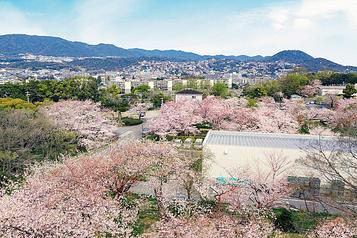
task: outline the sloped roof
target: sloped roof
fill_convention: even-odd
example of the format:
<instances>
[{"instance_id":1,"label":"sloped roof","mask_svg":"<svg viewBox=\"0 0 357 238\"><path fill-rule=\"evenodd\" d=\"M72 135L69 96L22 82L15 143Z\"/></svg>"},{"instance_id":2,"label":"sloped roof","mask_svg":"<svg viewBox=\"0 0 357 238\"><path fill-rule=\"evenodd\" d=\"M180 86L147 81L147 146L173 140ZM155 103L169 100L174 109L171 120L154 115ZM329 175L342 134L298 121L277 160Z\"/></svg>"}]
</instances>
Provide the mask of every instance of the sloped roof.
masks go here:
<instances>
[{"instance_id":1,"label":"sloped roof","mask_svg":"<svg viewBox=\"0 0 357 238\"><path fill-rule=\"evenodd\" d=\"M191 94L202 95L202 92L197 91L192 89L185 89L183 90L182 90L176 93L177 94Z\"/></svg>"},{"instance_id":2,"label":"sloped roof","mask_svg":"<svg viewBox=\"0 0 357 238\"><path fill-rule=\"evenodd\" d=\"M219 145L234 146L257 147L273 148L290 149L303 149L313 145L321 144L324 150L328 150L332 148L332 144L339 142L337 137L326 136L324 137L313 135L285 134L267 133L247 132L225 131L217 131L211 130L206 136L203 145Z\"/></svg>"}]
</instances>

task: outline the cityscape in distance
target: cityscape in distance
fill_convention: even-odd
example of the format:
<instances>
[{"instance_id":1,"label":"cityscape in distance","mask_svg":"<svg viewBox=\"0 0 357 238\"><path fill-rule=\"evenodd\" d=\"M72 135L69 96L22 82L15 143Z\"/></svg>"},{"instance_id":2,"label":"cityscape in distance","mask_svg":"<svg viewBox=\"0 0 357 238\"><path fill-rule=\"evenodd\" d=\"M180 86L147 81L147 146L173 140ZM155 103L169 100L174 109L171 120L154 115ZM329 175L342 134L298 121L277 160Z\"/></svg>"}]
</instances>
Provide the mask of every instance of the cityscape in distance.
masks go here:
<instances>
[{"instance_id":1,"label":"cityscape in distance","mask_svg":"<svg viewBox=\"0 0 357 238\"><path fill-rule=\"evenodd\" d=\"M110 0L0 0L0 237L161 238L357 238L357 232L357 1L353 0L258 0L244 1L222 0Z\"/></svg>"},{"instance_id":2,"label":"cityscape in distance","mask_svg":"<svg viewBox=\"0 0 357 238\"><path fill-rule=\"evenodd\" d=\"M0 39L0 66L1 70L0 80L21 80L32 77L61 79L78 74L94 75L108 71L115 71L120 72L122 78L136 78L144 80L159 78L173 78L203 76L210 79L216 79L233 76L236 82L248 82L257 78L264 80L275 79L297 67L301 67L313 72L328 70L340 72L357 72L357 67L351 66L344 66L323 58L315 58L299 50L284 50L271 56L248 56L244 55L234 56L214 55L210 56L175 50L160 50L124 49L108 44L90 45L79 42L74 42L55 37L20 35L2 35Z\"/></svg>"}]
</instances>

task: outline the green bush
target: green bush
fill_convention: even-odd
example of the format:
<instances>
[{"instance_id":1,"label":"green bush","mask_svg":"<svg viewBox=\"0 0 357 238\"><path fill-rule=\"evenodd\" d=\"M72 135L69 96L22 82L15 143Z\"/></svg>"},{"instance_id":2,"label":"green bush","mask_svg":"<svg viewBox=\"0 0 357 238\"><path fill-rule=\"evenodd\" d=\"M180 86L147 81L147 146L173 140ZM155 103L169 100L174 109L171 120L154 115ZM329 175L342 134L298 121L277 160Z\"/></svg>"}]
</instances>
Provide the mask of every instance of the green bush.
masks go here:
<instances>
[{"instance_id":1,"label":"green bush","mask_svg":"<svg viewBox=\"0 0 357 238\"><path fill-rule=\"evenodd\" d=\"M203 159L197 159L196 162L195 160L191 166L192 169L197 172L202 172L203 168Z\"/></svg>"},{"instance_id":2,"label":"green bush","mask_svg":"<svg viewBox=\"0 0 357 238\"><path fill-rule=\"evenodd\" d=\"M18 109L22 109L33 110L37 107L33 104L28 102L21 99L5 98L0 98L0 110Z\"/></svg>"},{"instance_id":3,"label":"green bush","mask_svg":"<svg viewBox=\"0 0 357 238\"><path fill-rule=\"evenodd\" d=\"M299 130L299 133L304 134L309 134L309 126L305 123L303 124L302 124Z\"/></svg>"},{"instance_id":4,"label":"green bush","mask_svg":"<svg viewBox=\"0 0 357 238\"><path fill-rule=\"evenodd\" d=\"M203 123L199 123L195 125L197 129L212 129L212 124L208 122L201 122Z\"/></svg>"},{"instance_id":5,"label":"green bush","mask_svg":"<svg viewBox=\"0 0 357 238\"><path fill-rule=\"evenodd\" d=\"M141 124L144 122L140 119L126 117L124 117L121 119L123 124L126 126L132 126Z\"/></svg>"},{"instance_id":6,"label":"green bush","mask_svg":"<svg viewBox=\"0 0 357 238\"><path fill-rule=\"evenodd\" d=\"M145 139L155 141L159 141L159 139L160 139L158 135L152 134L148 134L145 138Z\"/></svg>"},{"instance_id":7,"label":"green bush","mask_svg":"<svg viewBox=\"0 0 357 238\"><path fill-rule=\"evenodd\" d=\"M248 98L247 106L252 108L253 107L257 107L258 106L257 102L258 101L253 98Z\"/></svg>"},{"instance_id":8,"label":"green bush","mask_svg":"<svg viewBox=\"0 0 357 238\"><path fill-rule=\"evenodd\" d=\"M324 213L318 213L299 211L290 211L284 208L277 208L273 209L276 219L274 222L275 226L283 231L287 232L296 233L305 233L310 230L315 228L319 222L327 218L330 218L334 216Z\"/></svg>"},{"instance_id":9,"label":"green bush","mask_svg":"<svg viewBox=\"0 0 357 238\"><path fill-rule=\"evenodd\" d=\"M295 225L294 227L293 220L293 216L291 211L284 208L280 208L282 209L276 210L276 218L274 222L274 226L278 229L284 232L296 232Z\"/></svg>"}]
</instances>

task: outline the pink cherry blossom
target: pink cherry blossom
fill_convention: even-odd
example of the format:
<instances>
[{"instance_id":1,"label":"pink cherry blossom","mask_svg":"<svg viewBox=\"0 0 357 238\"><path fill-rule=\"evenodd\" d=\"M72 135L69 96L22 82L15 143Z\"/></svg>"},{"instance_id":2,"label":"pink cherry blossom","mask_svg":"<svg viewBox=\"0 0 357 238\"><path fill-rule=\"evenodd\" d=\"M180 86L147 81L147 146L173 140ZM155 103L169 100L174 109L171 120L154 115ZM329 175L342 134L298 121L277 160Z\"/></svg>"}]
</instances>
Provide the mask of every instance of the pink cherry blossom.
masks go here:
<instances>
[{"instance_id":1,"label":"pink cherry blossom","mask_svg":"<svg viewBox=\"0 0 357 238\"><path fill-rule=\"evenodd\" d=\"M321 81L319 80L313 80L310 84L306 85L300 92L301 95L305 97L311 97L317 94L318 94L319 91L321 86Z\"/></svg>"},{"instance_id":2,"label":"pink cherry blossom","mask_svg":"<svg viewBox=\"0 0 357 238\"><path fill-rule=\"evenodd\" d=\"M22 187L12 194L0 197L0 237L93 237L108 232L114 236L123 237L128 237L132 229L131 223L135 220L139 207L130 209L121 206L120 199L133 185L141 181L146 174L151 174L153 170L160 161L167 161L176 157L177 153L173 147L167 144L161 143L129 141L129 142L111 146L110 148L96 154L66 159L63 163L47 164L35 168ZM114 221L121 216L121 223Z\"/></svg>"},{"instance_id":3,"label":"pink cherry blossom","mask_svg":"<svg viewBox=\"0 0 357 238\"><path fill-rule=\"evenodd\" d=\"M344 220L343 218L338 218L324 222L316 227L316 229L312 231L309 235L309 237L324 238L338 237L341 238L349 238L354 237L357 233L357 226Z\"/></svg>"},{"instance_id":4,"label":"pink cherry blossom","mask_svg":"<svg viewBox=\"0 0 357 238\"><path fill-rule=\"evenodd\" d=\"M103 108L98 104L91 101L77 101L69 100L67 101L62 101L48 105L41 109L50 118L59 126L65 129L77 132L79 135L79 141L81 145L88 149L98 148L108 143L114 139L116 135L117 125L114 119L114 112Z\"/></svg>"},{"instance_id":5,"label":"pink cherry blossom","mask_svg":"<svg viewBox=\"0 0 357 238\"><path fill-rule=\"evenodd\" d=\"M158 135L176 134L180 133L185 134L198 132L197 128L194 125L202 121L201 117L197 111L199 106L197 102L193 101L187 101L183 102L169 102L165 104L161 107L160 116L154 119L149 122L149 127L151 131Z\"/></svg>"},{"instance_id":6,"label":"pink cherry blossom","mask_svg":"<svg viewBox=\"0 0 357 238\"><path fill-rule=\"evenodd\" d=\"M199 238L203 237L212 238L222 237L229 238L241 237L260 238L267 238L273 233L273 225L266 220L260 219L254 219L247 221L242 221L242 219L222 214L214 214L210 215L187 218L172 218L168 220L164 220L154 226L153 231L143 235L143 237L172 238Z\"/></svg>"}]
</instances>

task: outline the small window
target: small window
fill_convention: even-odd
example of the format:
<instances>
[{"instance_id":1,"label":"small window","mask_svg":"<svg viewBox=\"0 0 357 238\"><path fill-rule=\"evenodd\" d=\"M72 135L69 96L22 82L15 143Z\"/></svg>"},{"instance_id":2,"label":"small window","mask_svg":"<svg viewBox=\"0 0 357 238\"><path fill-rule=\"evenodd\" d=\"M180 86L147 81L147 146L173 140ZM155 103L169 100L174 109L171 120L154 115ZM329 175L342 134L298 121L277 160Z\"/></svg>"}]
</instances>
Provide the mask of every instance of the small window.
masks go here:
<instances>
[{"instance_id":1,"label":"small window","mask_svg":"<svg viewBox=\"0 0 357 238\"><path fill-rule=\"evenodd\" d=\"M194 95L193 94L192 99L196 99L196 96Z\"/></svg>"}]
</instances>

